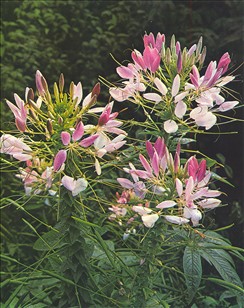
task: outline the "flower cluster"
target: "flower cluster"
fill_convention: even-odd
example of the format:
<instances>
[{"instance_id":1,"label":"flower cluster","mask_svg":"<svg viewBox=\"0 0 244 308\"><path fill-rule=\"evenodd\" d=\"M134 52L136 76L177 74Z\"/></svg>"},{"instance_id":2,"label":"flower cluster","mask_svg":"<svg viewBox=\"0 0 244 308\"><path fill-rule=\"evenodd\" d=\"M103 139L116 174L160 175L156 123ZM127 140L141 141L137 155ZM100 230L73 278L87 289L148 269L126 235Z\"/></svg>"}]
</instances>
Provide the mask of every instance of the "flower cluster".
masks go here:
<instances>
[{"instance_id":1,"label":"flower cluster","mask_svg":"<svg viewBox=\"0 0 244 308\"><path fill-rule=\"evenodd\" d=\"M113 212L112 219L118 218L120 222L123 216L131 223L131 218L135 219L139 215L144 225L149 228L153 227L156 221L162 216L168 221L175 224L185 224L190 222L194 226L198 226L205 209L212 209L218 206L221 201L215 198L222 193L217 190L213 190L209 188L211 173L206 167L206 160L203 160L199 163L195 156L190 157L183 167L180 163L180 147L178 144L174 157L168 150L165 144L164 139L159 137L154 144L149 141L146 142L146 149L149 160L145 158L142 154L139 154L140 165L144 168L139 169L130 163L130 168L124 168L124 171L131 175L132 181L126 178L118 178L117 180L122 187L126 189L117 200L117 204L109 209Z\"/></svg>"},{"instance_id":2,"label":"flower cluster","mask_svg":"<svg viewBox=\"0 0 244 308\"><path fill-rule=\"evenodd\" d=\"M35 102L34 90L26 87L25 100L14 94L16 105L8 101L7 103L14 115L17 130L17 134L4 133L0 140L1 144L0 152L10 155L17 160L21 161L23 165L19 170L18 178L22 179L27 196L32 192L37 194L47 189L50 194L56 194L62 185L71 192L74 197L87 188L86 170L93 164L98 175L102 172L99 160L106 154L116 151L126 143L124 139L127 133L119 127L123 124L117 119L118 113L112 112L113 102L108 104L104 107L94 107L100 92L100 84L96 84L91 92L83 100L83 90L80 82L76 85L72 82L68 93L64 93L64 78L61 73L58 85L54 83L54 96L50 94L47 82L40 71L36 71L36 84L38 96Z\"/></svg>"},{"instance_id":3,"label":"flower cluster","mask_svg":"<svg viewBox=\"0 0 244 308\"><path fill-rule=\"evenodd\" d=\"M201 76L199 72L203 66L206 55L206 47L202 48L202 38L195 44L188 49L187 48L181 49L180 43L175 41L174 35L171 39L170 47L166 47L164 34L158 33L156 37L151 33L148 35L144 35L144 50L142 54L136 50L132 51L131 55L133 62L125 66L121 66L117 67L117 72L120 77L124 79L122 87L111 87L109 91L112 97L119 102L127 100L142 106L147 109L155 111L157 115L164 123L163 127L166 133L175 133L180 128L187 127L190 131L203 126L207 131L217 123L217 116L221 117L220 113L233 109L238 103L238 101L226 101L222 93L225 89L225 85L235 78L232 76L223 76L226 72L231 61L227 52L222 56L218 62L212 60L208 65L204 75Z\"/></svg>"}]
</instances>

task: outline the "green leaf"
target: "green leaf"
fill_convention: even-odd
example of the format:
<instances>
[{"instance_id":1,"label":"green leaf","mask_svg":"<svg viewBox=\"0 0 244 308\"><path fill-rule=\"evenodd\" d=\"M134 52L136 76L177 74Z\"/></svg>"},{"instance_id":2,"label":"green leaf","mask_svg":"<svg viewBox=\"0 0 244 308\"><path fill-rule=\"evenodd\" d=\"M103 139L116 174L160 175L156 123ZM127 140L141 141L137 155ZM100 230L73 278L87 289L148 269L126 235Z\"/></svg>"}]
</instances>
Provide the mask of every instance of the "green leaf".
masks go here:
<instances>
[{"instance_id":1,"label":"green leaf","mask_svg":"<svg viewBox=\"0 0 244 308\"><path fill-rule=\"evenodd\" d=\"M222 278L227 282L229 282L242 288L242 284L240 279L234 268L231 264L233 261L232 260L229 254L223 250L219 249L201 249L200 252L201 256L209 263L214 266ZM231 259L231 263L230 262Z\"/></svg>"},{"instance_id":2,"label":"green leaf","mask_svg":"<svg viewBox=\"0 0 244 308\"><path fill-rule=\"evenodd\" d=\"M195 247L186 246L183 257L183 266L185 278L188 291L189 299L189 303L192 300L200 284L202 276L202 270L201 257L198 249L197 251Z\"/></svg>"}]
</instances>

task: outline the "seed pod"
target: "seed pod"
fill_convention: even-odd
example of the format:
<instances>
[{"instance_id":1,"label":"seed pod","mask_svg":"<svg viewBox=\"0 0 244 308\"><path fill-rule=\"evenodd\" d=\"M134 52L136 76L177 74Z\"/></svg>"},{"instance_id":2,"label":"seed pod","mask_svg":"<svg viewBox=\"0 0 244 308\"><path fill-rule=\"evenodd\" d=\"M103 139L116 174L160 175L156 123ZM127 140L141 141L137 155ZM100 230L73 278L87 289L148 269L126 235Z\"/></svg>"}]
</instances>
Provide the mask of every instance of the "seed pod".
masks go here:
<instances>
[{"instance_id":1,"label":"seed pod","mask_svg":"<svg viewBox=\"0 0 244 308\"><path fill-rule=\"evenodd\" d=\"M47 122L47 129L51 136L53 133L53 128L51 119L48 119Z\"/></svg>"}]
</instances>

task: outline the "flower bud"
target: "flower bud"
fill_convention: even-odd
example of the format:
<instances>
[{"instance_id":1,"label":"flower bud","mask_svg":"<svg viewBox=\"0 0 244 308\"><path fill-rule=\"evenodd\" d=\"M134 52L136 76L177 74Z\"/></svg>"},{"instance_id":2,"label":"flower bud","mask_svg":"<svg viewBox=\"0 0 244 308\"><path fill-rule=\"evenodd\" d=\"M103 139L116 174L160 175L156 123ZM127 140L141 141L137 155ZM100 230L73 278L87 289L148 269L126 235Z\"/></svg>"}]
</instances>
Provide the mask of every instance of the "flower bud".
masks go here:
<instances>
[{"instance_id":1,"label":"flower bud","mask_svg":"<svg viewBox=\"0 0 244 308\"><path fill-rule=\"evenodd\" d=\"M172 35L170 44L170 48L173 55L174 54L176 50L175 49L175 35Z\"/></svg>"},{"instance_id":2,"label":"flower bud","mask_svg":"<svg viewBox=\"0 0 244 308\"><path fill-rule=\"evenodd\" d=\"M100 83L98 82L93 88L91 97L92 95L92 98L95 94L97 97L100 93Z\"/></svg>"},{"instance_id":3,"label":"flower bud","mask_svg":"<svg viewBox=\"0 0 244 308\"><path fill-rule=\"evenodd\" d=\"M47 129L51 136L53 133L53 128L51 119L48 119L47 122Z\"/></svg>"},{"instance_id":4,"label":"flower bud","mask_svg":"<svg viewBox=\"0 0 244 308\"><path fill-rule=\"evenodd\" d=\"M61 125L63 124L63 119L60 115L58 118L58 124Z\"/></svg>"},{"instance_id":5,"label":"flower bud","mask_svg":"<svg viewBox=\"0 0 244 308\"><path fill-rule=\"evenodd\" d=\"M205 45L203 48L203 50L201 54L199 62L200 66L200 68L203 64L205 60L207 50Z\"/></svg>"},{"instance_id":6,"label":"flower bud","mask_svg":"<svg viewBox=\"0 0 244 308\"><path fill-rule=\"evenodd\" d=\"M170 65L171 61L171 52L169 48L168 47L166 51L165 60L167 65Z\"/></svg>"},{"instance_id":7,"label":"flower bud","mask_svg":"<svg viewBox=\"0 0 244 308\"><path fill-rule=\"evenodd\" d=\"M73 98L74 94L74 82L72 81L70 85L69 92L71 98Z\"/></svg>"},{"instance_id":8,"label":"flower bud","mask_svg":"<svg viewBox=\"0 0 244 308\"><path fill-rule=\"evenodd\" d=\"M34 92L32 88L29 88L27 95L27 102L30 103L30 100L34 100Z\"/></svg>"},{"instance_id":9,"label":"flower bud","mask_svg":"<svg viewBox=\"0 0 244 308\"><path fill-rule=\"evenodd\" d=\"M59 91L56 81L54 84L54 95L57 102L59 102L60 98L59 95Z\"/></svg>"},{"instance_id":10,"label":"flower bud","mask_svg":"<svg viewBox=\"0 0 244 308\"><path fill-rule=\"evenodd\" d=\"M64 84L64 77L63 73L61 73L59 79L59 89L61 93L63 92Z\"/></svg>"},{"instance_id":11,"label":"flower bud","mask_svg":"<svg viewBox=\"0 0 244 308\"><path fill-rule=\"evenodd\" d=\"M202 40L203 40L201 36L200 38L197 45L196 50L196 57L198 57L200 55L202 47Z\"/></svg>"}]
</instances>

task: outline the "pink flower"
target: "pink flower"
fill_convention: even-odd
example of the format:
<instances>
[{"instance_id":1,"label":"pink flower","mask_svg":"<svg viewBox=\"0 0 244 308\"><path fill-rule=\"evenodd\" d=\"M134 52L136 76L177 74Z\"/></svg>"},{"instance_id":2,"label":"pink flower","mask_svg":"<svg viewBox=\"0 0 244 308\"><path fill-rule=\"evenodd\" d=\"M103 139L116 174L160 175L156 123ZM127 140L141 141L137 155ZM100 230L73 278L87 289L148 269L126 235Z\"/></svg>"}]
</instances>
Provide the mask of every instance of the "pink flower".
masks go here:
<instances>
[{"instance_id":1,"label":"pink flower","mask_svg":"<svg viewBox=\"0 0 244 308\"><path fill-rule=\"evenodd\" d=\"M206 160L203 159L199 164L195 156L192 156L187 162L187 169L189 176L192 176L195 182L200 182L204 179L206 172Z\"/></svg>"},{"instance_id":2,"label":"pink flower","mask_svg":"<svg viewBox=\"0 0 244 308\"><path fill-rule=\"evenodd\" d=\"M145 49L148 46L152 48L155 48L160 52L162 48L162 45L165 41L165 35L158 32L156 39L155 41L155 38L153 34L153 33L148 34L150 35L145 34L143 38L144 44Z\"/></svg>"},{"instance_id":3,"label":"pink flower","mask_svg":"<svg viewBox=\"0 0 244 308\"><path fill-rule=\"evenodd\" d=\"M22 161L27 161L32 159L31 151L32 153L32 151L30 147L23 142L21 138L17 138L9 134L3 134L0 138L0 145L1 143L0 153L3 153L8 154L12 156L16 159Z\"/></svg>"},{"instance_id":4,"label":"pink flower","mask_svg":"<svg viewBox=\"0 0 244 308\"><path fill-rule=\"evenodd\" d=\"M145 50L144 48L143 56L139 51L135 50L133 51L131 55L134 62L140 69L145 70L149 70L153 73L155 73L159 67L161 58L159 53L157 49L156 48L152 48L148 46L146 46Z\"/></svg>"},{"instance_id":5,"label":"pink flower","mask_svg":"<svg viewBox=\"0 0 244 308\"><path fill-rule=\"evenodd\" d=\"M13 113L15 117L15 124L19 131L24 132L26 129L27 111L23 100L16 94L14 94L14 98L17 106L16 106L9 101L8 100L6 101L9 107Z\"/></svg>"}]
</instances>

